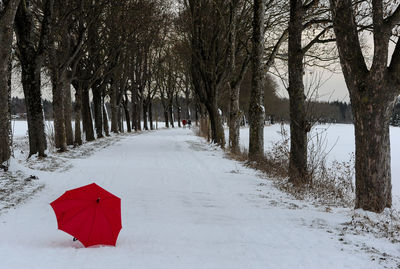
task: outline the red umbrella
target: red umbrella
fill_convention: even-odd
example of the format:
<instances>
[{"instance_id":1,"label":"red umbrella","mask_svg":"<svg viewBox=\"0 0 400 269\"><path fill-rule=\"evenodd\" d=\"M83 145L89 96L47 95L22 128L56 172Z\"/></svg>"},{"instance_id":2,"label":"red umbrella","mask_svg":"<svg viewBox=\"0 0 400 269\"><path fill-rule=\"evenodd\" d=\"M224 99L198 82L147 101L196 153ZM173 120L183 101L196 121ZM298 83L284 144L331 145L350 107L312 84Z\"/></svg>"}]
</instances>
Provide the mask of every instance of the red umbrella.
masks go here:
<instances>
[{"instance_id":1,"label":"red umbrella","mask_svg":"<svg viewBox=\"0 0 400 269\"><path fill-rule=\"evenodd\" d=\"M91 184L67 191L61 196L50 204L55 212L58 224L58 229L64 231L80 241L86 247L97 245L116 245L118 235L122 227L121 220L121 199L100 187L96 183Z\"/></svg>"}]
</instances>

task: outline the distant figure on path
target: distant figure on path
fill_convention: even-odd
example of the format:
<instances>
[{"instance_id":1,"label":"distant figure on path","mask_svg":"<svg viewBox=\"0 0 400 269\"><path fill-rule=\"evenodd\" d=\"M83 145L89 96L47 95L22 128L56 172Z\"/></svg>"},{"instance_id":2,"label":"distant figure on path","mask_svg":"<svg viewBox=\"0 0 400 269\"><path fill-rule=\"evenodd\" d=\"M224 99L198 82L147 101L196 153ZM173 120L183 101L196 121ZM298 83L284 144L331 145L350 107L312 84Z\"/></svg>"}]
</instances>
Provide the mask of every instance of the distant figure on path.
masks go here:
<instances>
[{"instance_id":1,"label":"distant figure on path","mask_svg":"<svg viewBox=\"0 0 400 269\"><path fill-rule=\"evenodd\" d=\"M182 121L183 128L186 128L187 121L184 119Z\"/></svg>"},{"instance_id":2,"label":"distant figure on path","mask_svg":"<svg viewBox=\"0 0 400 269\"><path fill-rule=\"evenodd\" d=\"M191 129L191 120L189 119L187 123L188 124L188 128Z\"/></svg>"}]
</instances>

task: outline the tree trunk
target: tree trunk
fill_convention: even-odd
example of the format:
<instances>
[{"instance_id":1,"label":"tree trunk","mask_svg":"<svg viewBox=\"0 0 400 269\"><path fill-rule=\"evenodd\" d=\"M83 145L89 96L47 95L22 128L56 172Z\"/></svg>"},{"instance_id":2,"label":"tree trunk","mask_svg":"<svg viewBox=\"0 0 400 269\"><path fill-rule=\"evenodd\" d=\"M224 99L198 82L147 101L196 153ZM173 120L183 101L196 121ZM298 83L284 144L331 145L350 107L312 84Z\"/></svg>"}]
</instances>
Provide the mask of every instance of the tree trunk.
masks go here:
<instances>
[{"instance_id":1,"label":"tree trunk","mask_svg":"<svg viewBox=\"0 0 400 269\"><path fill-rule=\"evenodd\" d=\"M93 100L94 110L95 126L97 138L98 139L104 137L103 132L103 118L102 99L102 95L101 86L96 83L92 86Z\"/></svg>"},{"instance_id":2,"label":"tree trunk","mask_svg":"<svg viewBox=\"0 0 400 269\"><path fill-rule=\"evenodd\" d=\"M29 139L29 157L37 153L38 153L39 157L46 157L45 151L47 147L44 122L44 116L41 95L40 84L41 86L40 77L40 69L35 62L27 62L21 65L22 71L22 83L24 91L25 101L27 112L28 129Z\"/></svg>"},{"instance_id":3,"label":"tree trunk","mask_svg":"<svg viewBox=\"0 0 400 269\"><path fill-rule=\"evenodd\" d=\"M148 105L146 100L144 103L143 101L143 119L144 125L143 129L145 130L149 130L148 125L148 120L147 115L148 117L147 111L148 113Z\"/></svg>"},{"instance_id":4,"label":"tree trunk","mask_svg":"<svg viewBox=\"0 0 400 269\"><path fill-rule=\"evenodd\" d=\"M253 10L254 14L253 21L253 48L251 57L252 67L252 74L251 91L249 113L250 128L249 133L249 158L253 159L264 155L264 118L265 110L263 107L263 90L262 86L263 80L263 73L262 58L264 47L264 40L263 36L264 28L264 1L260 0L254 0L254 6Z\"/></svg>"},{"instance_id":5,"label":"tree trunk","mask_svg":"<svg viewBox=\"0 0 400 269\"><path fill-rule=\"evenodd\" d=\"M181 128L181 109L182 111L179 101L178 96L176 93L175 98L177 109L177 115L178 127Z\"/></svg>"},{"instance_id":6,"label":"tree trunk","mask_svg":"<svg viewBox=\"0 0 400 269\"><path fill-rule=\"evenodd\" d=\"M356 201L355 208L363 208L361 209L377 212L381 212L387 207L391 207L392 203L391 166L390 144L389 129L389 121L394 105L394 99L391 101L373 101L360 94L357 98L352 98L352 107L354 115L356 158L355 170L356 172ZM377 90L380 87L376 85Z\"/></svg>"},{"instance_id":7,"label":"tree trunk","mask_svg":"<svg viewBox=\"0 0 400 269\"><path fill-rule=\"evenodd\" d=\"M110 136L109 129L109 119L108 114L104 101L104 97L102 97L102 107L103 119L103 123L105 136Z\"/></svg>"},{"instance_id":8,"label":"tree trunk","mask_svg":"<svg viewBox=\"0 0 400 269\"><path fill-rule=\"evenodd\" d=\"M72 109L71 88L71 79L67 77L65 82L64 85L64 91L63 89L64 97L64 107L63 105L64 111L64 117L66 136L66 141L67 145L74 145L74 138L72 124Z\"/></svg>"},{"instance_id":9,"label":"tree trunk","mask_svg":"<svg viewBox=\"0 0 400 269\"><path fill-rule=\"evenodd\" d=\"M47 148L46 137L44 127L44 119L41 95L41 69L44 61L45 53L48 47L48 43L51 27L51 23L53 15L53 0L48 0L43 2L43 18L40 23L34 20L34 16L32 10L32 3L28 0L24 1L20 1L15 18L15 30L17 38L18 55L21 63L22 74L21 74L27 112L29 140L29 146L30 148L29 157L37 153L41 157L46 156L44 152ZM38 27L40 31L40 37L36 39L35 31Z\"/></svg>"},{"instance_id":10,"label":"tree trunk","mask_svg":"<svg viewBox=\"0 0 400 269\"><path fill-rule=\"evenodd\" d=\"M237 71L237 59L236 54L237 44L237 25L238 21L237 17L238 1L231 1L230 6L230 18L231 24L229 34L229 52L230 56L229 56L231 72L229 85L230 91L229 118L229 146L230 150L233 154L240 152L239 140L240 134L240 109L239 105L240 87L247 69L248 62L245 58L241 64L241 68L239 74Z\"/></svg>"},{"instance_id":11,"label":"tree trunk","mask_svg":"<svg viewBox=\"0 0 400 269\"><path fill-rule=\"evenodd\" d=\"M136 114L137 112L137 127L138 131L141 131L142 130L141 121L141 111L143 106L143 102L139 96L138 95L137 109Z\"/></svg>"},{"instance_id":12,"label":"tree trunk","mask_svg":"<svg viewBox=\"0 0 400 269\"><path fill-rule=\"evenodd\" d=\"M211 125L211 138L212 142L217 144L224 148L225 142L225 137L221 119L221 117L219 114L216 100L214 100L211 104L207 103L206 105L205 103L208 112Z\"/></svg>"},{"instance_id":13,"label":"tree trunk","mask_svg":"<svg viewBox=\"0 0 400 269\"><path fill-rule=\"evenodd\" d=\"M10 144L11 146L10 135L10 123L11 121L9 113L10 108L9 89L8 82L10 74L9 65L9 61L11 52L11 46L9 46L11 43L11 38L9 44L6 45L10 48L9 52L4 54L2 53L6 52L2 49L0 51L0 55L1 59L5 59L0 63L0 126L0 164L6 161L10 158L11 153Z\"/></svg>"},{"instance_id":14,"label":"tree trunk","mask_svg":"<svg viewBox=\"0 0 400 269\"><path fill-rule=\"evenodd\" d=\"M240 86L238 85L235 87L230 89L230 98L229 131L229 146L232 153L238 153L240 150L239 142L240 132L240 113L239 100Z\"/></svg>"},{"instance_id":15,"label":"tree trunk","mask_svg":"<svg viewBox=\"0 0 400 269\"><path fill-rule=\"evenodd\" d=\"M15 15L19 2L20 1L4 1L3 5L12 5L7 7L10 8L9 12L1 14L0 21L0 59L2 59L0 63L0 164L6 161L8 161L11 155L11 126L10 103L10 79L12 70L10 69L11 59L11 52L13 36L13 23Z\"/></svg>"},{"instance_id":16,"label":"tree trunk","mask_svg":"<svg viewBox=\"0 0 400 269\"><path fill-rule=\"evenodd\" d=\"M290 149L289 172L289 181L295 184L300 184L311 183L311 180L308 175L307 164L307 134L310 128L306 120L305 114L304 101L304 94L302 90L296 90L296 92L292 92L289 96L290 106Z\"/></svg>"},{"instance_id":17,"label":"tree trunk","mask_svg":"<svg viewBox=\"0 0 400 269\"><path fill-rule=\"evenodd\" d=\"M57 69L51 71L52 90L53 108L54 130L55 147L61 152L65 151L67 146L66 143L65 117L64 114L64 106L63 108L64 103L63 98L64 100L64 87L63 83L65 82L65 78L59 73Z\"/></svg>"},{"instance_id":18,"label":"tree trunk","mask_svg":"<svg viewBox=\"0 0 400 269\"><path fill-rule=\"evenodd\" d=\"M168 109L168 105L165 98L164 99L164 95L161 91L161 100L163 108L164 119L165 123L165 127L168 128L169 128L169 119L168 114L169 110Z\"/></svg>"},{"instance_id":19,"label":"tree trunk","mask_svg":"<svg viewBox=\"0 0 400 269\"><path fill-rule=\"evenodd\" d=\"M174 122L173 107L172 101L173 100L169 101L168 108L169 118L171 127L174 128Z\"/></svg>"},{"instance_id":20,"label":"tree trunk","mask_svg":"<svg viewBox=\"0 0 400 269\"><path fill-rule=\"evenodd\" d=\"M152 100L149 100L148 107L149 122L150 124L150 130L154 130L153 121L152 103Z\"/></svg>"},{"instance_id":21,"label":"tree trunk","mask_svg":"<svg viewBox=\"0 0 400 269\"><path fill-rule=\"evenodd\" d=\"M395 101L400 93L399 75L400 71L400 42L396 44L389 66L388 67L389 45L392 28L397 24L387 24L394 16L383 19L384 10L381 1L372 1L373 14L372 19L372 25L374 44L374 55L370 67L366 64L359 38L359 31L353 9L353 1L349 0L340 1L330 1L337 46L343 73L350 96L351 104L354 117L355 132L356 160L355 166L356 174L356 202L355 207L379 213L392 205L391 186L391 170L389 128L389 120ZM392 14L398 14L399 9Z\"/></svg>"},{"instance_id":22,"label":"tree trunk","mask_svg":"<svg viewBox=\"0 0 400 269\"><path fill-rule=\"evenodd\" d=\"M196 126L199 126L199 105L197 102L195 105L195 118Z\"/></svg>"},{"instance_id":23,"label":"tree trunk","mask_svg":"<svg viewBox=\"0 0 400 269\"><path fill-rule=\"evenodd\" d=\"M89 95L89 89L87 88L82 88L82 116L83 128L85 135L86 142L87 141L91 141L95 140L93 125L92 115L91 110Z\"/></svg>"},{"instance_id":24,"label":"tree trunk","mask_svg":"<svg viewBox=\"0 0 400 269\"><path fill-rule=\"evenodd\" d=\"M185 116L187 120L191 119L190 108L190 93L189 89L186 89L185 94Z\"/></svg>"},{"instance_id":25,"label":"tree trunk","mask_svg":"<svg viewBox=\"0 0 400 269\"><path fill-rule=\"evenodd\" d=\"M13 132L11 124L12 115L11 110L12 92L12 68L13 70L12 62L12 58L11 56L8 60L9 61L8 84L8 98L9 102L8 103L10 104L8 108L10 110L8 111L9 119L10 119L8 128L9 130L9 134L10 151L10 155L12 154L13 138Z\"/></svg>"},{"instance_id":26,"label":"tree trunk","mask_svg":"<svg viewBox=\"0 0 400 269\"><path fill-rule=\"evenodd\" d=\"M74 109L75 129L75 136L74 134L75 142L74 140L75 145L82 145L82 141L81 124L82 103L82 87L79 85L78 84L76 88L75 86L75 105Z\"/></svg>"},{"instance_id":27,"label":"tree trunk","mask_svg":"<svg viewBox=\"0 0 400 269\"><path fill-rule=\"evenodd\" d=\"M164 113L165 127L168 128L169 128L169 121L168 112L168 108L167 110L164 106L164 111L163 115Z\"/></svg>"},{"instance_id":28,"label":"tree trunk","mask_svg":"<svg viewBox=\"0 0 400 269\"><path fill-rule=\"evenodd\" d=\"M126 121L127 125L127 132L131 132L132 131L131 124L129 108L128 105L129 107L129 102L126 92L125 94L125 100L123 102L123 106L125 114Z\"/></svg>"},{"instance_id":29,"label":"tree trunk","mask_svg":"<svg viewBox=\"0 0 400 269\"><path fill-rule=\"evenodd\" d=\"M118 127L120 132L123 133L124 131L124 125L123 125L124 123L122 109L120 105L118 108Z\"/></svg>"},{"instance_id":30,"label":"tree trunk","mask_svg":"<svg viewBox=\"0 0 400 269\"><path fill-rule=\"evenodd\" d=\"M304 89L303 76L304 70L303 63L302 40L302 36L303 26L302 22L303 18L303 6L302 1L296 0L290 0L289 42L288 53L289 83L289 88L288 88L290 103L290 139L291 143L290 150L289 173L289 181L295 184L302 184L309 183L311 179L308 177L307 168L307 135L309 128L306 118Z\"/></svg>"},{"instance_id":31,"label":"tree trunk","mask_svg":"<svg viewBox=\"0 0 400 269\"><path fill-rule=\"evenodd\" d=\"M137 115L137 93L134 93L137 91L133 91L135 92L132 92L132 127L137 133L138 129L137 122L138 124Z\"/></svg>"},{"instance_id":32,"label":"tree trunk","mask_svg":"<svg viewBox=\"0 0 400 269\"><path fill-rule=\"evenodd\" d=\"M154 130L153 119L153 103L150 99L149 104L149 118L150 126L150 130Z\"/></svg>"},{"instance_id":33,"label":"tree trunk","mask_svg":"<svg viewBox=\"0 0 400 269\"><path fill-rule=\"evenodd\" d=\"M110 100L111 106L111 114L112 112L111 119L111 131L114 133L118 133L118 109L116 91L116 82L114 81L111 86Z\"/></svg>"}]
</instances>

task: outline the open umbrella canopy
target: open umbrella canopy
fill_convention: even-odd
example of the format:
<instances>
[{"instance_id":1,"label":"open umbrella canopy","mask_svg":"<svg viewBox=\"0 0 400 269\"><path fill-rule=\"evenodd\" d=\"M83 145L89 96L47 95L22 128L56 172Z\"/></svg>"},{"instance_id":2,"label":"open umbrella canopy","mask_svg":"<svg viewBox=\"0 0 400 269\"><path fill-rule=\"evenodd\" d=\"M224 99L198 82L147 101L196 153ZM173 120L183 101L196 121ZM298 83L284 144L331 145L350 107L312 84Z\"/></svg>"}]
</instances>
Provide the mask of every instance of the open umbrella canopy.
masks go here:
<instances>
[{"instance_id":1,"label":"open umbrella canopy","mask_svg":"<svg viewBox=\"0 0 400 269\"><path fill-rule=\"evenodd\" d=\"M116 245L118 235L122 227L121 220L121 199L102 188L96 184L91 184L67 191L61 196L50 204L55 212L58 224L58 229L62 230L76 238L86 247L97 245Z\"/></svg>"}]
</instances>

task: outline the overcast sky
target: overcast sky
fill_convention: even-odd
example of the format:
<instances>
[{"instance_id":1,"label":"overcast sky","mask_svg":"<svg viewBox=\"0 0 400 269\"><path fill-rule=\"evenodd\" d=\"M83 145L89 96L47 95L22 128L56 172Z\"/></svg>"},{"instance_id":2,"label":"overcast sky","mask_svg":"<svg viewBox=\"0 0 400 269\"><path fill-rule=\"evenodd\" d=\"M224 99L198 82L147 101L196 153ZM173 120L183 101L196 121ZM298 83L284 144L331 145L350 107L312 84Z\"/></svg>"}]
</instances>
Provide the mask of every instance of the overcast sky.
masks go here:
<instances>
[{"instance_id":1,"label":"overcast sky","mask_svg":"<svg viewBox=\"0 0 400 269\"><path fill-rule=\"evenodd\" d=\"M318 92L318 96L317 100L322 101L335 101L350 102L349 96L343 75L340 72L334 73L326 71L322 75L322 79L324 83L321 87ZM277 93L280 97L288 98L287 92L285 88L278 78L276 80L279 85L279 89Z\"/></svg>"}]
</instances>

